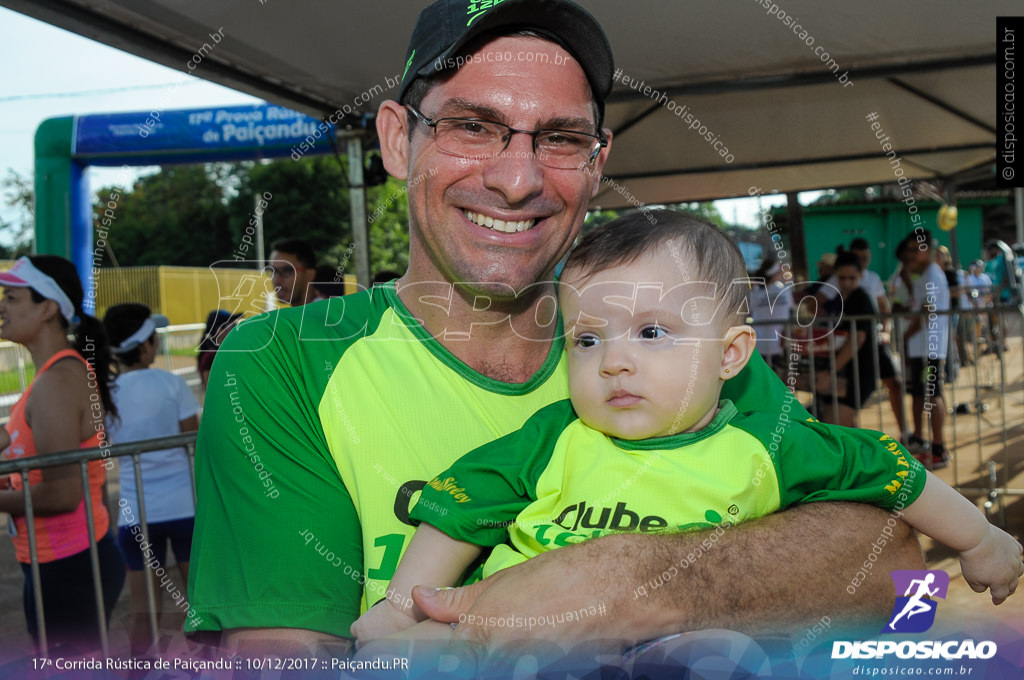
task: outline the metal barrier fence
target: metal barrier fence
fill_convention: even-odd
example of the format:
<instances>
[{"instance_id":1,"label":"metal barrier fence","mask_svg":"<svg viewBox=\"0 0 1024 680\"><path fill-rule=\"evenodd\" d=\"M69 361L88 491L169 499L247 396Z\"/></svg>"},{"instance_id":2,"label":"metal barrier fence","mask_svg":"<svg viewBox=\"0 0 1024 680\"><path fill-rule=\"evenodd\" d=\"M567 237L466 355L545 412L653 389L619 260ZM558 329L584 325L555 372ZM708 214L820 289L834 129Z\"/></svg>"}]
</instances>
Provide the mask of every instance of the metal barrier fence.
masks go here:
<instances>
[{"instance_id":1,"label":"metal barrier fence","mask_svg":"<svg viewBox=\"0 0 1024 680\"><path fill-rule=\"evenodd\" d=\"M195 431L172 436L87 449L79 449L51 454L0 462L0 475L19 474L23 483L28 540L31 559L30 569L35 599L34 604L37 618L39 653L44 656L49 652L43 604L42 585L40 579L35 519L28 471L78 464L81 470L85 516L88 529L94 593L97 609L97 623L103 656L109 656L109 643L97 544L100 537L95 536L94 511L90 489L88 467L90 461L131 456L134 463L137 506L139 510L139 520L144 542L149 543L140 461L140 456L144 452L185 446L192 480L192 502L195 509L194 461ZM153 645L157 644L158 630L155 586L147 573L146 582L149 619ZM116 518L111 518L112 526L116 524Z\"/></svg>"},{"instance_id":2,"label":"metal barrier fence","mask_svg":"<svg viewBox=\"0 0 1024 680\"><path fill-rule=\"evenodd\" d=\"M1024 414L1010 420L1007 409L1013 391L1023 393L1014 399L1024 404L1024 386L1018 384L1010 391L1008 337L1019 336L1024 325L1024 308L1013 306L929 312L932 317L950 317L946 369L938 379L949 385L944 400L948 406L944 431L950 450L961 456L966 452L960 442L973 438L977 453L977 469L985 478L982 486L964 484L957 464L952 464L953 486L964 495L984 493L986 514L997 512L999 525L1005 525L1005 495L1024 495L1024 489L1009 488L1010 474L1016 468L1010 459L1009 432L1012 426L1024 424ZM913 414L906 408L908 361L903 351L905 324L922 313L906 312L898 313L818 318L802 324L793 319L760 321L752 324L759 335L758 349L763 352L767 327L782 328L778 346L780 352L771 363L780 377L793 392L808 396L808 409L817 419L838 422L843 371L837 370L837 356L849 338L856 338L858 323L868 322L873 330L865 340L872 347L870 385L874 386L868 399L862 399L859 379L845 386L853 395L853 404L860 418L858 425L903 436L885 425L887 396L895 421L911 422ZM997 429L1002 446L998 460L984 460L982 429L990 431ZM880 369L886 352L891 352L897 366L897 379L884 386ZM890 344L882 343L877 330L884 324L892 327ZM853 376L861 376L860 358L855 350L850 360ZM988 401L997 401L998 411L995 423L988 413ZM964 356L967 364L951 370L950 361ZM828 390L822 393L819 384L821 372L827 374ZM894 399L886 392L895 385L899 393ZM920 432L930 447L927 428ZM964 423L973 430L971 438L966 435ZM877 405L877 414L871 418L872 407ZM896 408L902 409L902 418L895 413Z\"/></svg>"},{"instance_id":3,"label":"metal barrier fence","mask_svg":"<svg viewBox=\"0 0 1024 680\"><path fill-rule=\"evenodd\" d=\"M189 464L192 465L195 432L171 437L113 445L93 449L68 451L63 453L16 461L0 461L0 476L10 473L21 473L26 490L28 470L78 463L82 466L84 476L88 461L114 457L131 456L136 463L135 469L136 489L142 489L141 473L138 463L139 454L150 451L187 445ZM155 365L183 377L201 402L201 387L194 350L198 347L205 324L185 324L159 329L161 354ZM34 377L35 367L27 350L21 345L3 340L0 344L0 423L9 420L10 410ZM29 528L29 543L33 559L32 572L39 626L41 651L45 653L47 645L35 543L35 528L31 505L31 495L27 492L25 513ZM86 486L85 496L86 512L89 519L90 545L96 591L98 596L101 637L104 654L107 650L107 637L101 587L98 580L96 541L99 537L93 536L91 497ZM157 632L156 605L154 589L151 579L147 578L146 583L150 626L155 644ZM140 518L144 541L148 543L148 530L146 526L144 501L139 498Z\"/></svg>"}]
</instances>

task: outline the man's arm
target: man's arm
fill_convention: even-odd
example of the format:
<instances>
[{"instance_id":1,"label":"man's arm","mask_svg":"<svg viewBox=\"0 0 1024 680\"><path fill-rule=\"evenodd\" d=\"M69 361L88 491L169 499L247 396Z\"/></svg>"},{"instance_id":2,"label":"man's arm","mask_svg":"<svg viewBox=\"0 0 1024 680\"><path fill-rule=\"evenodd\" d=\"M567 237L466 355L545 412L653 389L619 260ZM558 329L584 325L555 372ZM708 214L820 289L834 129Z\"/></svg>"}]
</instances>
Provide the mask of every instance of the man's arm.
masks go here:
<instances>
[{"instance_id":1,"label":"man's arm","mask_svg":"<svg viewBox=\"0 0 1024 680\"><path fill-rule=\"evenodd\" d=\"M363 563L358 517L328 449L317 409L328 373L323 364L330 343L298 341L297 321L302 310L285 310L244 322L229 335L214 362L197 440L195 467L197 506L189 574L189 611L185 632L207 638L225 631L285 627L300 630L293 639L301 639L304 631L316 631L317 640L345 636L358 615ZM251 630L240 639L261 636L277 649L291 643L293 636Z\"/></svg>"},{"instance_id":2,"label":"man's arm","mask_svg":"<svg viewBox=\"0 0 1024 680\"><path fill-rule=\"evenodd\" d=\"M903 522L890 526L888 513L868 505L852 503L812 503L743 524L696 533L669 535L617 534L549 552L473 585L449 591L414 590L414 601L435 620L450 622L469 619L486 622L489 617L535 619L574 612L575 616L564 624L509 628L459 624L455 635L494 646L512 639L530 637L559 641L568 646L579 640L614 639L632 642L695 629L723 628L752 633L806 628L827 614L835 627L883 621L892 608L893 592L888 574L891 570L924 568L920 548ZM880 553L871 549L882 544Z\"/></svg>"}]
</instances>

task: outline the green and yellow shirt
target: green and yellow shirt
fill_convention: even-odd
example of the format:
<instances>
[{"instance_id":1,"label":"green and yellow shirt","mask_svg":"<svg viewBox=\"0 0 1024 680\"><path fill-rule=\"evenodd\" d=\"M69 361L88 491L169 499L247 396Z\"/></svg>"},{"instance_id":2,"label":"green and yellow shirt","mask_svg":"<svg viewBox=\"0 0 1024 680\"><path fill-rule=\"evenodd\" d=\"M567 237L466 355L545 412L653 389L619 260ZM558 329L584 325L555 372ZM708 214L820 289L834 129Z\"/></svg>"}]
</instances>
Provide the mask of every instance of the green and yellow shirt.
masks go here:
<instances>
[{"instance_id":1,"label":"green and yellow shirt","mask_svg":"<svg viewBox=\"0 0 1024 680\"><path fill-rule=\"evenodd\" d=\"M921 465L890 437L876 432L830 427L809 418L799 422L765 413L739 414L731 401L723 400L713 422L697 432L633 441L615 439L580 422L568 399L543 408L519 430L469 453L428 483L412 513L413 520L428 522L455 539L494 548L484 567L484 576L550 550L614 532L675 532L741 523L798 503L817 501L858 501L889 509L910 504L923 489L925 476Z\"/></svg>"}]
</instances>

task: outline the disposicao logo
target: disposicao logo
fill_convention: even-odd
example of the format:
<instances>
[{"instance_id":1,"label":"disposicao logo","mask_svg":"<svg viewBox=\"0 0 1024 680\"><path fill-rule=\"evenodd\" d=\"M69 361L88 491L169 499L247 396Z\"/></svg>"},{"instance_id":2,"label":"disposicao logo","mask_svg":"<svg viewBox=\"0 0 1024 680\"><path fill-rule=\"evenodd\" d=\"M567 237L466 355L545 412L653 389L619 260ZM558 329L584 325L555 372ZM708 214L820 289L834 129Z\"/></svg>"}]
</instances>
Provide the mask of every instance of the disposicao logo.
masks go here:
<instances>
[{"instance_id":1,"label":"disposicao logo","mask_svg":"<svg viewBox=\"0 0 1024 680\"><path fill-rule=\"evenodd\" d=\"M934 598L946 599L950 579L946 572L939 570L898 570L890 573L897 595L893 611L888 622L880 632L889 634L923 633L933 626L938 603ZM939 641L935 640L913 641L907 640L833 641L831 659L880 659L891 654L901 659L989 659L997 653L997 644L991 640L978 642L969 639Z\"/></svg>"},{"instance_id":2,"label":"disposicao logo","mask_svg":"<svg viewBox=\"0 0 1024 680\"><path fill-rule=\"evenodd\" d=\"M938 603L934 598L946 599L949 585L949 575L943 570L898 570L890 573L897 594L904 593L897 596L891 617L881 632L888 633L923 633L933 626Z\"/></svg>"}]
</instances>

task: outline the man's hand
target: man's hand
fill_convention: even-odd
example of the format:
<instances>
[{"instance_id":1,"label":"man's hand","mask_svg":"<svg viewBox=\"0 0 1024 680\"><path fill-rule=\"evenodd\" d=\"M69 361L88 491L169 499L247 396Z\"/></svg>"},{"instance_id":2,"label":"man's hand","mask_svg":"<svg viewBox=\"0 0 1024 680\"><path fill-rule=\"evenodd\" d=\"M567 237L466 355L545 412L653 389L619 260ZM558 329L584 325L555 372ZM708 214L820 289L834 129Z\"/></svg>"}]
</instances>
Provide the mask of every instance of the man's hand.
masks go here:
<instances>
[{"instance_id":1,"label":"man's hand","mask_svg":"<svg viewBox=\"0 0 1024 680\"><path fill-rule=\"evenodd\" d=\"M988 535L975 547L960 554L961 571L966 581L975 592L983 592L990 588L993 604L1000 604L1015 591L1020 577L1024 571L1022 560L1022 546L1016 539L997 527L990 525Z\"/></svg>"},{"instance_id":2,"label":"man's hand","mask_svg":"<svg viewBox=\"0 0 1024 680\"><path fill-rule=\"evenodd\" d=\"M619 546L614 536L545 553L513 567L503 570L480 582L460 588L444 590L418 587L413 590L413 599L419 608L436 621L457 623L454 639L483 644L493 650L523 639L541 639L559 644L567 650L580 640L617 639L628 645L639 640L629 624L614 615L636 604L630 590L609 587L609 581L599 573L604 560L629 560L637 557L618 553L626 546Z\"/></svg>"}]
</instances>

